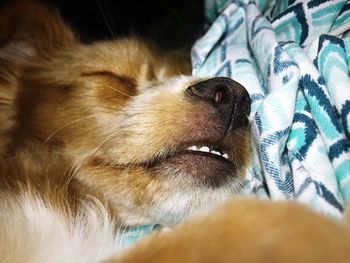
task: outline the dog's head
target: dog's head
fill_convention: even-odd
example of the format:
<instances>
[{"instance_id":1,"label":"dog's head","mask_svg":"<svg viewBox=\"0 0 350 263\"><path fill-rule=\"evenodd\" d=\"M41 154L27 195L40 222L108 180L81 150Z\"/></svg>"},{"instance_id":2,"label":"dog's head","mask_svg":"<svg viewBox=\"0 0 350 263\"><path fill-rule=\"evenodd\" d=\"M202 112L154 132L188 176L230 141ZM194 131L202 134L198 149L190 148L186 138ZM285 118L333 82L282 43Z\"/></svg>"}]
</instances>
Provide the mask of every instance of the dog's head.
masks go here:
<instances>
[{"instance_id":1,"label":"dog's head","mask_svg":"<svg viewBox=\"0 0 350 263\"><path fill-rule=\"evenodd\" d=\"M230 197L236 193L242 181L249 158L249 130L247 117L250 110L250 101L248 93L239 83L227 78L199 79L180 75L183 66L174 55L164 55L135 38L91 44L81 44L64 24L57 15L41 7L33 11L39 18L19 18L28 21L35 20L41 30L31 29L31 34L12 35L12 40L2 47L2 55L9 63L11 59L20 66L19 89L17 100L17 124L14 135L17 141L14 147L26 145L31 148L46 149L55 156L64 156L67 165L67 177L79 183L81 187L102 193L115 206L121 217L128 222L154 222L172 225L199 208L206 207ZM26 7L25 15L30 15L30 8ZM18 56L19 46L24 53ZM58 159L53 157L52 162Z\"/></svg>"}]
</instances>

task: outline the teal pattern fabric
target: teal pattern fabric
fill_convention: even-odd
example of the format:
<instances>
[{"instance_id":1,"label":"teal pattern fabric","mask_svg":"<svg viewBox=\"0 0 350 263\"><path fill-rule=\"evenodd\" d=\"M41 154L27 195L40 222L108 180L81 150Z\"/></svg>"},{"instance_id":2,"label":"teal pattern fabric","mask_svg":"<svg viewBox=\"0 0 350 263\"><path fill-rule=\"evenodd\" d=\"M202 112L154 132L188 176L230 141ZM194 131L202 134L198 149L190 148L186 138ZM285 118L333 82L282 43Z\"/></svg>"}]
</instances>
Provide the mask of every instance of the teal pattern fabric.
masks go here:
<instances>
[{"instance_id":1,"label":"teal pattern fabric","mask_svg":"<svg viewBox=\"0 0 350 263\"><path fill-rule=\"evenodd\" d=\"M246 180L241 194L281 200L292 199L305 203L317 210L332 217L340 217L346 204L350 198L350 34L350 1L338 0L331 1L319 0L304 1L290 0L261 0L251 1L205 0L207 33L194 44L192 51L193 75L204 77L222 76L231 77L246 87L252 99L252 109L250 117L252 125L252 160L249 166ZM138 239L158 229L159 225L144 225L122 232L118 244L119 248L127 247Z\"/></svg>"},{"instance_id":2,"label":"teal pattern fabric","mask_svg":"<svg viewBox=\"0 0 350 263\"><path fill-rule=\"evenodd\" d=\"M146 236L152 233L152 232L161 230L161 226L157 224L155 225L150 224L148 225L142 225L127 229L124 230L117 239L118 241L117 246L117 250L125 249L131 245L144 236Z\"/></svg>"},{"instance_id":3,"label":"teal pattern fabric","mask_svg":"<svg viewBox=\"0 0 350 263\"><path fill-rule=\"evenodd\" d=\"M207 33L195 43L192 52L193 75L204 77L221 76L231 77L247 88L252 100L252 109L250 117L252 125L252 159L242 193L277 200L293 199L308 204L317 210L334 217L340 217L350 197L350 81L349 73L350 65L350 1L335 1L315 0L310 1L282 0L271 1L267 0L246 1L206 0Z\"/></svg>"}]
</instances>

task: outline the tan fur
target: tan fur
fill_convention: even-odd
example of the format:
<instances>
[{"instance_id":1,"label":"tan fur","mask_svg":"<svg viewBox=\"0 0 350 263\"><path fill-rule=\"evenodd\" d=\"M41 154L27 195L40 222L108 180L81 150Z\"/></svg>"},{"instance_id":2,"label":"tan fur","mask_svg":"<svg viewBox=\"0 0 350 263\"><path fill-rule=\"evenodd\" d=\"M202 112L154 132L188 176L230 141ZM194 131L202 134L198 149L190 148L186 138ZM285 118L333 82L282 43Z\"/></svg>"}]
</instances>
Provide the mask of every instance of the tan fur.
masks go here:
<instances>
[{"instance_id":1,"label":"tan fur","mask_svg":"<svg viewBox=\"0 0 350 263\"><path fill-rule=\"evenodd\" d=\"M245 127L229 130L208 101L196 99L185 94L188 88L204 80L182 76L190 73L189 59L176 52L166 53L136 38L128 38L84 45L64 23L58 13L35 1L22 0L8 6L0 12L0 120L2 125L0 131L0 195L1 226L8 226L11 216L18 219L12 228L0 228L0 242L11 240L3 250L12 252L7 257L8 261L20 261L24 258L33 261L42 254L44 242L52 233L54 242L73 244L81 240L83 249L84 240L76 237L77 233L90 240L91 228L100 226L104 229L113 229L113 233L106 233L104 238L109 239L112 234L117 238L120 231L127 227L147 223L158 223L171 226L202 209L206 209L235 195L244 175L249 158L249 127ZM226 170L226 181L220 178L222 171L221 162L214 158L193 156L187 153L187 163L181 163L181 153L190 145L220 146L230 156L230 171ZM40 227L40 218L49 218L48 229ZM30 245L28 250L19 250L23 243ZM92 213L98 207L104 212ZM24 238L16 245L16 238ZM55 245L47 242L48 249ZM81 226L87 225L85 234Z\"/></svg>"},{"instance_id":2,"label":"tan fur","mask_svg":"<svg viewBox=\"0 0 350 263\"><path fill-rule=\"evenodd\" d=\"M202 263L211 262L277 262L303 262L307 263L314 262L350 262L350 229L341 223L337 222L313 212L299 204L291 202L282 202L260 201L252 199L237 199L215 209L208 215L199 217L187 222L172 230L155 234L132 247L122 255L106 262L116 262L120 263L129 262L150 262L154 263L163 262L175 263L180 262Z\"/></svg>"},{"instance_id":3,"label":"tan fur","mask_svg":"<svg viewBox=\"0 0 350 263\"><path fill-rule=\"evenodd\" d=\"M242 180L249 160L249 126L227 130L207 101L190 99L186 94L186 89L204 80L180 75L190 73L189 61L177 52L165 53L135 37L83 45L64 23L57 12L50 10L37 2L23 0L9 6L0 12L0 252L3 262L97 262L116 252L120 231L134 225L157 222L168 227L235 196ZM224 262L282 262L286 257L293 263L298 259L315 260L332 258L341 260L348 255L348 231L338 224L291 203L273 203L250 200L237 200L166 233L157 234L116 259L116 262ZM220 168L214 160L184 164L171 158L171 154L177 156L189 145L219 145L227 152L234 167L224 181ZM205 171L208 176L212 184L206 184L201 176Z\"/></svg>"}]
</instances>

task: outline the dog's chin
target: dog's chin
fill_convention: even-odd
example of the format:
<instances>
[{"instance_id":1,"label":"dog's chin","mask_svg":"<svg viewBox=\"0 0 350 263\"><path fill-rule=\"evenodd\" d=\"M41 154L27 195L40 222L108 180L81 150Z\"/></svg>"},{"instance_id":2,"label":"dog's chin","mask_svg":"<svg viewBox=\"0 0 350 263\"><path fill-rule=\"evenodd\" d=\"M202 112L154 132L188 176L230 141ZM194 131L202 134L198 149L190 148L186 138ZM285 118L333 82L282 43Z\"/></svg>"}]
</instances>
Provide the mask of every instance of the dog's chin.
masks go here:
<instances>
[{"instance_id":1,"label":"dog's chin","mask_svg":"<svg viewBox=\"0 0 350 263\"><path fill-rule=\"evenodd\" d=\"M175 177L180 175L189 177L187 182L193 182L194 186L217 188L225 185L230 181L237 179L236 168L232 161L220 155L207 152L185 150L172 155L160 161L151 164L149 168L155 171L158 176L168 177L170 176Z\"/></svg>"},{"instance_id":2,"label":"dog's chin","mask_svg":"<svg viewBox=\"0 0 350 263\"><path fill-rule=\"evenodd\" d=\"M157 197L150 207L149 211L158 211L154 214L150 214L151 222L155 222L168 227L172 227L190 217L200 214L217 205L228 200L236 195L242 184L244 176L244 172L236 168L233 162L222 157L204 153L183 151L154 164L150 169L155 182L160 182L165 187L162 191L157 193Z\"/></svg>"}]
</instances>

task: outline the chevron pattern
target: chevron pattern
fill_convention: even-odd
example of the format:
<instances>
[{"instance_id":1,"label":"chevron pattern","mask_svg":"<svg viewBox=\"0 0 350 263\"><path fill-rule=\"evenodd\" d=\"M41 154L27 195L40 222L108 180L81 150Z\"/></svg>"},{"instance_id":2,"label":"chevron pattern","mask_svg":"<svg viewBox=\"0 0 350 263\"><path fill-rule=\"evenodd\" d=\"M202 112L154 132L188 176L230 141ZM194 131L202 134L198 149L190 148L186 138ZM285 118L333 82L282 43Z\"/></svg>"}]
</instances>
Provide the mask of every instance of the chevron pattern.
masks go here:
<instances>
[{"instance_id":1,"label":"chevron pattern","mask_svg":"<svg viewBox=\"0 0 350 263\"><path fill-rule=\"evenodd\" d=\"M250 1L206 0L206 16L209 27L207 33L195 43L192 52L193 74L199 76L226 76L234 79L246 87L253 101L250 119L252 123L252 160L248 170L248 175L242 194L255 195L263 198L282 199L294 199L307 204L319 211L334 217L340 217L350 196L350 32L345 32L340 36L334 36L327 33L336 31L350 21L350 1L335 0L331 1L321 0L304 1L290 0L262 0Z\"/></svg>"}]
</instances>

